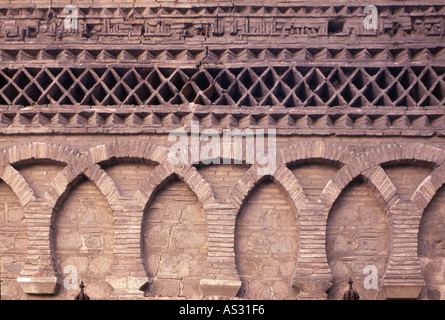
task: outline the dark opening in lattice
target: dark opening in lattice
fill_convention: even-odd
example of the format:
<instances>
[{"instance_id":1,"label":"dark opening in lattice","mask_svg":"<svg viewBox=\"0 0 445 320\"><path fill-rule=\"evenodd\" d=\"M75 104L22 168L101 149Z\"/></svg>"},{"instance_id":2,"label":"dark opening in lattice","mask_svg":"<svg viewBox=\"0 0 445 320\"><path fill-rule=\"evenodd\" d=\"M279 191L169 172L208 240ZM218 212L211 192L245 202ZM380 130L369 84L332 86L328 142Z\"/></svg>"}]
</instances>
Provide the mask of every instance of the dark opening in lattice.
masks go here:
<instances>
[{"instance_id":1,"label":"dark opening in lattice","mask_svg":"<svg viewBox=\"0 0 445 320\"><path fill-rule=\"evenodd\" d=\"M371 105L378 106L435 106L444 104L445 94L445 68L436 66L390 67L337 67L331 66L315 67L299 66L291 67L285 66L260 67L217 68L213 67L201 69L119 67L115 68L30 68L6 69L0 70L0 105L43 105L47 104L84 105L143 105L186 104L251 106L273 105L291 108L306 106L343 106L362 107Z\"/></svg>"}]
</instances>

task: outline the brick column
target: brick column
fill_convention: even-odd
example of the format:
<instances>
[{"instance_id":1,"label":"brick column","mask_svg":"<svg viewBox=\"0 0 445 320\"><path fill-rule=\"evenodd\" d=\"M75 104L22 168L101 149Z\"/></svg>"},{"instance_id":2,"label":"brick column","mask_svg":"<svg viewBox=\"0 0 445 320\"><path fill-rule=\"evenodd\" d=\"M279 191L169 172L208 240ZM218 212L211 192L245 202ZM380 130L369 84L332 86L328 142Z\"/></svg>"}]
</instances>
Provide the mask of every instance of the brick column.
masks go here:
<instances>
[{"instance_id":1,"label":"brick column","mask_svg":"<svg viewBox=\"0 0 445 320\"><path fill-rule=\"evenodd\" d=\"M141 298L143 289L148 281L141 256L141 231L143 212L143 208L132 199L121 198L118 203L112 206L114 218L114 255L111 269L107 277L107 281L113 288L113 295L120 298Z\"/></svg>"},{"instance_id":2,"label":"brick column","mask_svg":"<svg viewBox=\"0 0 445 320\"><path fill-rule=\"evenodd\" d=\"M422 274L417 251L418 247L418 233L422 212L410 202L404 202L400 201L390 209L393 222L393 244L387 269L382 280L382 286L386 294L386 298L409 298L414 299L418 297L422 289L426 285Z\"/></svg>"},{"instance_id":3,"label":"brick column","mask_svg":"<svg viewBox=\"0 0 445 320\"><path fill-rule=\"evenodd\" d=\"M329 210L324 202L314 203L310 203L307 199L301 185L294 175L285 165L280 165L274 173L274 178L288 191L297 212L299 229L299 242L298 259L295 273L292 282L293 287L299 292L298 299L327 299L326 291L330 288L332 279L332 274L327 260L325 244L326 244L326 227Z\"/></svg>"},{"instance_id":4,"label":"brick column","mask_svg":"<svg viewBox=\"0 0 445 320\"><path fill-rule=\"evenodd\" d=\"M298 211L300 230L299 253L296 271L293 280L293 285L299 292L298 299L327 299L326 291L331 287L332 275L327 259L325 246L326 240L326 227L329 210L322 204L312 203L303 205Z\"/></svg>"},{"instance_id":5,"label":"brick column","mask_svg":"<svg viewBox=\"0 0 445 320\"><path fill-rule=\"evenodd\" d=\"M209 241L208 255L207 262L200 284L202 290L205 296L223 296L234 297L237 293L241 285L241 282L236 267L234 245L234 239L237 210L231 204L224 201L214 201L211 203L207 204L205 209L207 214Z\"/></svg>"},{"instance_id":6,"label":"brick column","mask_svg":"<svg viewBox=\"0 0 445 320\"><path fill-rule=\"evenodd\" d=\"M54 294L57 286L57 277L54 272L53 259L51 247L51 221L53 209L44 202L39 200L35 200L28 203L24 208L24 212L28 228L28 254L25 266L17 280L25 293L32 294Z\"/></svg>"}]
</instances>

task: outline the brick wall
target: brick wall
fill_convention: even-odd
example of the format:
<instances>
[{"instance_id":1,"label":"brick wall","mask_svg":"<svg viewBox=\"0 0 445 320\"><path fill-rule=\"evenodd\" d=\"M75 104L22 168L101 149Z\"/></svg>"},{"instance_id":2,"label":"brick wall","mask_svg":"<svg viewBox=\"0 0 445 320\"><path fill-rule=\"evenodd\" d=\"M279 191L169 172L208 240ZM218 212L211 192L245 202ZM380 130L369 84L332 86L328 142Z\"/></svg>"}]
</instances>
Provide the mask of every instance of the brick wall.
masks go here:
<instances>
[{"instance_id":1,"label":"brick wall","mask_svg":"<svg viewBox=\"0 0 445 320\"><path fill-rule=\"evenodd\" d=\"M1 263L2 267L1 271L2 275L2 298L11 299L17 299L24 295L16 283L16 279L19 275L26 261L27 249L27 237L26 222L22 205L17 197L11 189L6 183L2 182L0 187L1 191L0 195L2 204L1 213L1 223L0 227L1 243Z\"/></svg>"},{"instance_id":2,"label":"brick wall","mask_svg":"<svg viewBox=\"0 0 445 320\"><path fill-rule=\"evenodd\" d=\"M40 298L44 296L26 294L32 290L16 278L29 278L39 285L37 291L56 280L60 285L55 296L45 296L60 299L71 298L79 291L64 288L64 281L71 275L63 269L72 264L87 285L88 294L97 298L196 298L230 294L245 298L278 299L311 298L340 298L347 287L347 281L351 276L363 299L380 299L391 293L384 290L409 274L411 285L422 286L421 298L440 298L445 280L441 277L442 257L443 164L445 157L439 143L429 147L427 142L395 144L389 139L381 145L364 149L358 137L349 147L335 137L323 142L299 142L295 138L279 139L279 160L276 171L269 179L257 175L255 165L172 166L165 157L166 150L149 142L153 138L126 140L120 137L121 141L89 146L82 144L82 153L73 149L76 144L30 143L2 149L6 161L3 171L1 224L2 298ZM369 272L362 270L370 264L377 269L377 288L366 289L365 284ZM216 280L226 280L225 284L213 285ZM399 263L398 254L404 257Z\"/></svg>"},{"instance_id":3,"label":"brick wall","mask_svg":"<svg viewBox=\"0 0 445 320\"><path fill-rule=\"evenodd\" d=\"M443 288L444 284L443 279L444 252L443 241L443 215L445 206L444 189L445 188L441 187L423 213L419 231L419 248L418 250L420 262L427 286L427 289L423 291L423 296L428 299L443 299Z\"/></svg>"},{"instance_id":4,"label":"brick wall","mask_svg":"<svg viewBox=\"0 0 445 320\"><path fill-rule=\"evenodd\" d=\"M414 298L443 299L445 287L443 272L443 237L445 165L445 85L444 4L431 0L419 7L418 1L375 1L379 22L376 30L364 29L365 8L353 1L317 1L313 2L289 1L251 3L187 1L76 1L78 29L64 28L65 3L55 1L3 2L0 6L0 264L2 299L72 299L78 291L77 282L83 280L92 299L208 299L214 297L245 299L341 299L350 276L363 299ZM223 154L230 164L191 163L173 164L167 155L174 142L168 136L174 129L190 135L193 123L220 135L226 130L276 130L276 165L266 176L260 164L246 161L255 151L251 146L241 157Z\"/></svg>"}]
</instances>

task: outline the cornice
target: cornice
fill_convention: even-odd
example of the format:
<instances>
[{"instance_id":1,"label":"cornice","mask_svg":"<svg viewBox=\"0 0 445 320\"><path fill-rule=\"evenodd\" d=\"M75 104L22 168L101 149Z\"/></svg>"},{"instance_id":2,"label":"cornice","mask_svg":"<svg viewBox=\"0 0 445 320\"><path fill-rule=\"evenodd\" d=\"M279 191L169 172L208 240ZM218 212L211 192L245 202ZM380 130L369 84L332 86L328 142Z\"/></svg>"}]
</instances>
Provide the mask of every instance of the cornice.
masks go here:
<instances>
[{"instance_id":1,"label":"cornice","mask_svg":"<svg viewBox=\"0 0 445 320\"><path fill-rule=\"evenodd\" d=\"M191 105L171 106L110 106L105 108L90 106L53 106L48 105L23 108L14 105L0 111L0 133L5 135L30 134L168 134L174 129L181 128L190 133L191 121L196 121L201 128L211 128L222 134L224 129L239 129L246 134L246 129L274 129L279 136L310 136L391 136L419 137L445 136L445 112L442 107L416 108L407 108L371 107L358 109L349 107L330 108L326 107L289 109L276 107L261 107L249 110L225 106L215 106L211 107Z\"/></svg>"}]
</instances>

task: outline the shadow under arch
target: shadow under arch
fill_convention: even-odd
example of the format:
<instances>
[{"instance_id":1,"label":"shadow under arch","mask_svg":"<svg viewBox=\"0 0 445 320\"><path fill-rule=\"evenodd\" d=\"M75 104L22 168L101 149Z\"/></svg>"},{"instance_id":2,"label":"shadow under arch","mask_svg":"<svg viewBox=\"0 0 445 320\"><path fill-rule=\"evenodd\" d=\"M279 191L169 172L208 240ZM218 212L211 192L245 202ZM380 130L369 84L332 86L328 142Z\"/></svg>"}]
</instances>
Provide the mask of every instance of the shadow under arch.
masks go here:
<instances>
[{"instance_id":1,"label":"shadow under arch","mask_svg":"<svg viewBox=\"0 0 445 320\"><path fill-rule=\"evenodd\" d=\"M4 149L4 151L7 160L10 164L14 165L30 161L39 160L48 160L57 162L65 166L72 161L73 157L75 157L80 153L76 150L62 145L46 142L34 142L32 143L24 144L20 144Z\"/></svg>"},{"instance_id":2,"label":"shadow under arch","mask_svg":"<svg viewBox=\"0 0 445 320\"><path fill-rule=\"evenodd\" d=\"M388 163L392 163L401 161L406 162L421 162L430 163L438 166L445 162L445 150L422 143L411 143L409 144L385 144L368 151L360 155L362 159L359 161L362 165L366 164L368 168L376 165L380 165ZM362 170L366 170L363 166Z\"/></svg>"},{"instance_id":3,"label":"shadow under arch","mask_svg":"<svg viewBox=\"0 0 445 320\"><path fill-rule=\"evenodd\" d=\"M164 162L168 157L168 149L150 142L140 141L121 141L117 142L113 142L93 147L86 152L86 158L89 165L96 164L106 164L117 159L127 160L130 159L134 159L142 161L148 161L157 164Z\"/></svg>"},{"instance_id":4,"label":"shadow under arch","mask_svg":"<svg viewBox=\"0 0 445 320\"><path fill-rule=\"evenodd\" d=\"M319 141L298 143L287 147L280 150L278 157L279 163L287 165L299 161L303 161L307 160L312 161L328 161L339 164L337 166L349 165L354 162L355 155L353 151L341 144Z\"/></svg>"}]
</instances>

